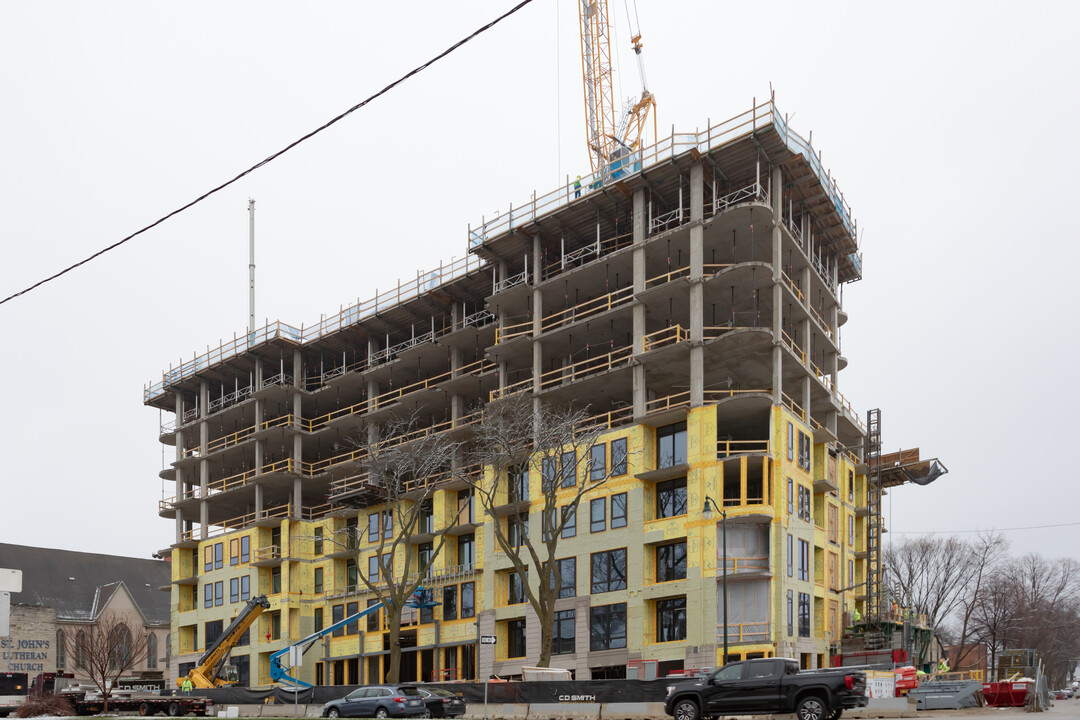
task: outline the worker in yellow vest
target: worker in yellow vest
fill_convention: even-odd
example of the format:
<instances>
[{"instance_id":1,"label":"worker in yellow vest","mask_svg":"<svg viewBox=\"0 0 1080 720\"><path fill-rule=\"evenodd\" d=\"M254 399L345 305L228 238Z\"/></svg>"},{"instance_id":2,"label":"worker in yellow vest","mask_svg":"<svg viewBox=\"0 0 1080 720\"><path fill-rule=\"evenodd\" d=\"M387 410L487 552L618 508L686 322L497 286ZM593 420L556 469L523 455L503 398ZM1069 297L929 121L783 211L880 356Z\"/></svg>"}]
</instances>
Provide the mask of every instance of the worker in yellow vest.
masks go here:
<instances>
[{"instance_id":1,"label":"worker in yellow vest","mask_svg":"<svg viewBox=\"0 0 1080 720\"><path fill-rule=\"evenodd\" d=\"M943 655L940 659L936 670L937 674L944 674L949 672L950 668L944 656Z\"/></svg>"},{"instance_id":2,"label":"worker in yellow vest","mask_svg":"<svg viewBox=\"0 0 1080 720\"><path fill-rule=\"evenodd\" d=\"M181 687L182 691L185 695L189 695L193 689L193 684L190 677L185 677L182 683Z\"/></svg>"}]
</instances>

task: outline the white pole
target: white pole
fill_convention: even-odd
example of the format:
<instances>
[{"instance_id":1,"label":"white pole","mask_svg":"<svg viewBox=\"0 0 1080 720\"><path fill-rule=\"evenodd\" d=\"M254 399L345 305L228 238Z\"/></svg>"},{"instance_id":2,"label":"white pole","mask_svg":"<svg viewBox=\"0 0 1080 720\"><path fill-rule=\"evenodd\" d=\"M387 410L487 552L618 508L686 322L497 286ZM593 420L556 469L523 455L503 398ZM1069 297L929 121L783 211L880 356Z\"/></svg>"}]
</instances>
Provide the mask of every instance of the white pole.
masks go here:
<instances>
[{"instance_id":1,"label":"white pole","mask_svg":"<svg viewBox=\"0 0 1080 720\"><path fill-rule=\"evenodd\" d=\"M255 200L249 198L249 312L249 335L253 335L255 331Z\"/></svg>"}]
</instances>

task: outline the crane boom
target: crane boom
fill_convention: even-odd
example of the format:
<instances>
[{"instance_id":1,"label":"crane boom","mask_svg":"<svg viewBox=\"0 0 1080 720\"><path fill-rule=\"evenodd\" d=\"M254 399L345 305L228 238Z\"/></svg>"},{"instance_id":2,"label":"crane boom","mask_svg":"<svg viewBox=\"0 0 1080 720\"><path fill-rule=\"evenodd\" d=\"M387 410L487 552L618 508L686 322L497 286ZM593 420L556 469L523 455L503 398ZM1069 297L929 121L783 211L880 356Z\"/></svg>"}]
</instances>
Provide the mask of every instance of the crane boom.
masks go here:
<instances>
[{"instance_id":1,"label":"crane boom","mask_svg":"<svg viewBox=\"0 0 1080 720\"><path fill-rule=\"evenodd\" d=\"M206 651L194 668L185 677L191 680L193 685L200 689L208 689L233 684L234 680L219 678L220 673L232 649L246 630L250 627L264 610L269 609L270 603L265 595L260 595L249 600L246 605L228 627ZM185 678L178 678L177 686L181 685Z\"/></svg>"}]
</instances>

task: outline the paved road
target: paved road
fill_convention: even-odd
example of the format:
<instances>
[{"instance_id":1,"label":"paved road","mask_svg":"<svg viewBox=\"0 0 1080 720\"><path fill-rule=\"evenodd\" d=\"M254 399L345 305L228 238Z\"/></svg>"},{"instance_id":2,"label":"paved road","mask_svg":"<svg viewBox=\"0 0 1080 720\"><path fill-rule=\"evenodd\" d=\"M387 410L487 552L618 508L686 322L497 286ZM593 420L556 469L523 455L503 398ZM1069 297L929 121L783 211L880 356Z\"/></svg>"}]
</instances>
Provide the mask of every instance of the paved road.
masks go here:
<instances>
[{"instance_id":1,"label":"paved road","mask_svg":"<svg viewBox=\"0 0 1080 720\"><path fill-rule=\"evenodd\" d=\"M1026 713L1022 707L1014 708L996 708L992 707L972 708L961 710L942 710L920 711L918 715L919 719L928 718L934 718L938 720L960 720L964 718L977 718L981 720L1054 720L1072 720L1080 718L1080 700L1075 699L1055 701L1052 708L1044 713Z\"/></svg>"}]
</instances>

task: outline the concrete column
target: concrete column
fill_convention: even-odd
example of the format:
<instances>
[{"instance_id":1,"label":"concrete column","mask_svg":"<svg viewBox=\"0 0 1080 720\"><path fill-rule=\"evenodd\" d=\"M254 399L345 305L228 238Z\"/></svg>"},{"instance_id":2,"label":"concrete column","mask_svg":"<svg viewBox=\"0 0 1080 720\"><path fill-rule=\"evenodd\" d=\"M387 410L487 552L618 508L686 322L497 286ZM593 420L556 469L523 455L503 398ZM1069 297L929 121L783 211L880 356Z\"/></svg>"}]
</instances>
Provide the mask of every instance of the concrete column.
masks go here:
<instances>
[{"instance_id":1,"label":"concrete column","mask_svg":"<svg viewBox=\"0 0 1080 720\"><path fill-rule=\"evenodd\" d=\"M806 353L807 360L813 363L812 348L812 325L809 314L811 312L812 304L809 294L809 289L811 285L811 267L806 267L802 272L802 277L800 282L803 293L806 317L799 325L799 344ZM811 370L807 369L808 376L804 379L800 402L807 414L808 422L810 415L811 389L812 385L810 376Z\"/></svg>"},{"instance_id":2,"label":"concrete column","mask_svg":"<svg viewBox=\"0 0 1080 720\"><path fill-rule=\"evenodd\" d=\"M302 441L302 436L297 432L293 438L291 457L293 461L293 474L294 472L292 507L291 517L298 520L301 516L302 506L302 479L300 475L303 460ZM304 387L304 371L302 353L297 347L293 352L293 363L294 389L291 393L292 407L291 412L296 423L302 416L302 395L299 389Z\"/></svg>"},{"instance_id":3,"label":"concrete column","mask_svg":"<svg viewBox=\"0 0 1080 720\"><path fill-rule=\"evenodd\" d=\"M691 341L690 358L690 397L691 407L699 407L704 404L704 329L703 238L704 232L703 219L704 187L702 166L697 163L690 167L690 209L691 213L690 236L690 337Z\"/></svg>"},{"instance_id":4,"label":"concrete column","mask_svg":"<svg viewBox=\"0 0 1080 720\"><path fill-rule=\"evenodd\" d=\"M367 397L369 402L379 395L379 384L374 380L369 378L367 381ZM368 343L368 353L369 359L378 349L377 341L373 336L369 336ZM377 438L377 428L373 425L367 427L368 443L374 443Z\"/></svg>"},{"instance_id":5,"label":"concrete column","mask_svg":"<svg viewBox=\"0 0 1080 720\"><path fill-rule=\"evenodd\" d=\"M532 236L533 289L532 294L533 315L532 320L532 359L533 391L537 396L540 391L541 375L543 371L543 355L542 340L538 339L542 329L543 309L543 302L542 293L539 286L541 279L542 244L539 234Z\"/></svg>"},{"instance_id":6,"label":"concrete column","mask_svg":"<svg viewBox=\"0 0 1080 720\"><path fill-rule=\"evenodd\" d=\"M182 393L177 392L175 399L175 414L176 424L174 456L177 461L183 458L184 431L179 428L183 420L183 414L184 410ZM177 467L175 475L175 497L177 501L183 499L184 487L184 471ZM183 527L183 511L177 510L175 520L176 543L182 541Z\"/></svg>"},{"instance_id":7,"label":"concrete column","mask_svg":"<svg viewBox=\"0 0 1080 720\"><path fill-rule=\"evenodd\" d=\"M497 364L498 390L501 390L506 387L508 376L506 361L502 359L498 359ZM500 333L504 332L508 324L508 320L506 312L501 306L496 305L496 318L497 332ZM498 274L500 284L505 282L508 275L508 267L506 261L500 261L498 267Z\"/></svg>"},{"instance_id":8,"label":"concrete column","mask_svg":"<svg viewBox=\"0 0 1080 720\"><path fill-rule=\"evenodd\" d=\"M772 226L771 240L772 250L771 254L773 287L773 306L772 331L774 336L773 359L773 404L782 404L784 391L782 378L783 358L782 344L783 340L782 289L782 235L781 226L783 218L783 209L782 174L779 167L774 167L770 175L770 197L774 216Z\"/></svg>"},{"instance_id":9,"label":"concrete column","mask_svg":"<svg viewBox=\"0 0 1080 720\"><path fill-rule=\"evenodd\" d=\"M199 409L200 419L199 425L200 439L199 453L201 458L199 462L200 501L200 539L206 539L208 530L208 502L209 464L206 458L209 439L209 424L207 419L209 400L209 384L203 380L200 384L200 405Z\"/></svg>"},{"instance_id":10,"label":"concrete column","mask_svg":"<svg viewBox=\"0 0 1080 720\"><path fill-rule=\"evenodd\" d=\"M632 228L633 238L633 290L635 295L644 291L647 276L646 269L645 243L646 239L646 214L644 189L634 191ZM647 391L645 365L637 361L633 367L633 413L636 418L644 415L647 401ZM633 352L635 356L640 355L643 350L644 337L646 333L645 307L640 300L635 299L632 306Z\"/></svg>"}]
</instances>

